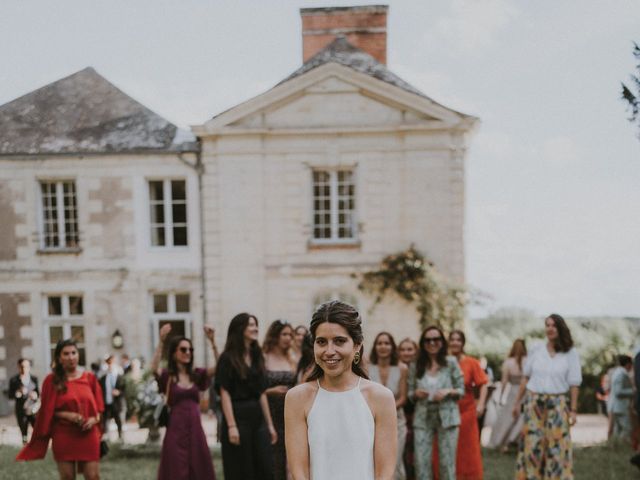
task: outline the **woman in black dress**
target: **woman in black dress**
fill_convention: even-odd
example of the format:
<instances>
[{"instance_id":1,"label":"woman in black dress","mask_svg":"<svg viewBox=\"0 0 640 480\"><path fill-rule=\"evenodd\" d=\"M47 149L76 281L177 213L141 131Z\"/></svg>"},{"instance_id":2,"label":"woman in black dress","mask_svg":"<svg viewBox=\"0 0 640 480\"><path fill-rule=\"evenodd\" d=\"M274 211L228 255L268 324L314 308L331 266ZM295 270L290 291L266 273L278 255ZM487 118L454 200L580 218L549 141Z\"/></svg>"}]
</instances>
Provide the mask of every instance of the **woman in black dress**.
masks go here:
<instances>
[{"instance_id":1,"label":"woman in black dress","mask_svg":"<svg viewBox=\"0 0 640 480\"><path fill-rule=\"evenodd\" d=\"M293 341L294 330L290 324L281 320L276 320L270 326L267 332L263 346L268 386L265 392L268 399L271 414L276 431L278 435L278 440L273 449L274 480L287 480L287 467L284 440L284 401L287 391L296 384L296 366L290 354Z\"/></svg>"},{"instance_id":2,"label":"woman in black dress","mask_svg":"<svg viewBox=\"0 0 640 480\"><path fill-rule=\"evenodd\" d=\"M272 421L265 390L267 382L262 353L258 343L258 322L256 317L247 313L240 313L233 318L229 326L225 348L219 359L215 380L216 388L220 393L223 415L221 433L222 455L224 475L225 480L269 480L273 479L272 452L271 445L277 442L277 434Z\"/></svg>"}]
</instances>

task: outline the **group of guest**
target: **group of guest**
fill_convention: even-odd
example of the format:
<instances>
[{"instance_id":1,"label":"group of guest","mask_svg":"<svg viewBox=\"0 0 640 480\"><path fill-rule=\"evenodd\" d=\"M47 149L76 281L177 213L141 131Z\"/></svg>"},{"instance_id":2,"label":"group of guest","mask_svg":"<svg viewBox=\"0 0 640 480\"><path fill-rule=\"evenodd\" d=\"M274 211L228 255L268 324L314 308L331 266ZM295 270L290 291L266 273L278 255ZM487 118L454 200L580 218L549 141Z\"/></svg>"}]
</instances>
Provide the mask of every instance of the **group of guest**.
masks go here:
<instances>
[{"instance_id":1,"label":"group of guest","mask_svg":"<svg viewBox=\"0 0 640 480\"><path fill-rule=\"evenodd\" d=\"M423 331L417 344L408 339L402 340L397 349L392 334L384 332L377 335L369 359L369 378L385 385L394 392L398 411L398 445L402 460L397 461L395 479L416 479L466 480L483 479L483 471L478 420L485 410L488 391L488 378L479 361L465 353L466 334L459 330L452 330L447 337L439 327L431 326ZM504 450L512 443L519 440L515 479L573 478L573 467L570 428L576 421L578 390L582 380L580 361L567 324L560 315L552 314L545 319L546 342L534 346L528 356L524 340L517 338L502 368L501 405L492 432L490 444Z\"/></svg>"},{"instance_id":2,"label":"group of guest","mask_svg":"<svg viewBox=\"0 0 640 480\"><path fill-rule=\"evenodd\" d=\"M437 326L426 327L417 343L407 338L397 345L391 333L382 331L375 338L367 359L363 357L360 315L349 305L332 302L321 307L313 319L311 332L278 319L268 327L263 345L259 344L258 318L248 313L237 314L229 324L224 352L218 356L213 328L204 327L204 335L209 341L216 367L200 368L193 367L193 344L188 338L170 335L171 325L161 327L159 342L151 364L170 412L158 473L158 479L213 479L215 472L200 417L200 393L207 389L215 373L214 385L221 402L220 439L225 480L286 480L292 465L297 468L306 461L314 471L324 471L314 460L287 459L284 439L298 434L285 431L285 396L296 385L306 385L290 402L302 404L299 421L312 422L306 407L317 409L313 418L324 415L314 403L316 396L326 396L327 416L341 401L356 402L384 412L385 394L360 381L363 377L385 386L393 393L396 414L393 423L375 414L373 428L366 425L371 419L348 408L344 423L365 422L348 428L362 429L368 435L379 429L387 435L390 424L396 432L392 444L397 446L379 454L381 459L393 451L394 479L483 479L478 420L486 408L488 379L478 360L465 353L465 333L455 329L447 335ZM554 313L544 320L547 342L527 354L523 340L517 340L503 368L503 385L512 385L503 408L512 410L512 421L502 414L491 441L504 447L521 431L516 479L573 478L569 426L575 423L578 387L581 382L580 364L570 333L562 317ZM38 416L31 440L17 457L21 460L43 458L50 438L53 442L53 453L62 479L75 478L76 470L89 479L99 479L100 425L106 416L104 390L118 394L118 385L107 375L101 386L95 376L78 368L78 348L72 340L64 340L55 348L53 373L43 382L41 412ZM310 444L318 445L317 452L325 452L326 442L314 443L326 426L321 420L304 427ZM343 358L327 352L329 332L337 350L348 344L348 371L337 370ZM356 392L354 399L329 394L342 382L349 386L357 378L357 388L337 392ZM318 324L331 321L332 310L345 325L322 329L322 337L317 337ZM166 352L167 368L160 368L162 353ZM367 468L373 468L373 459L366 459Z\"/></svg>"},{"instance_id":3,"label":"group of guest","mask_svg":"<svg viewBox=\"0 0 640 480\"><path fill-rule=\"evenodd\" d=\"M398 457L395 473L395 479L479 479L483 477L479 434L477 417L483 413L487 395L487 378L478 360L465 354L464 349L466 338L461 330L453 330L447 338L440 327L430 326L423 331L418 344L407 338L401 341L397 348L393 336L387 332L381 332L376 337L369 358L368 372L371 380L381 383L391 389L396 398L398 434Z\"/></svg>"}]
</instances>

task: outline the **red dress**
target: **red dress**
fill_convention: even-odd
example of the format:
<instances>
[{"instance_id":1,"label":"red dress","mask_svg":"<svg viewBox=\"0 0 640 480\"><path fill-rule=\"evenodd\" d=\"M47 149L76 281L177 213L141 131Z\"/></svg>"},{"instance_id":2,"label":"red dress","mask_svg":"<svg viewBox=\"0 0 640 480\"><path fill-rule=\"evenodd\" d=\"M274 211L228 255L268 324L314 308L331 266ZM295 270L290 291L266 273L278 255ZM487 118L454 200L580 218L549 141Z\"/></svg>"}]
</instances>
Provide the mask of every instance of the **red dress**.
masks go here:
<instances>
[{"instance_id":1,"label":"red dress","mask_svg":"<svg viewBox=\"0 0 640 480\"><path fill-rule=\"evenodd\" d=\"M84 418L93 417L104 410L102 391L96 378L92 373L83 372L79 378L66 381L67 392L60 392L53 386L53 374L49 374L44 381L41 396L41 407L37 415L33 434L30 441L20 452L16 458L18 460L32 460L44 458L48 447L49 439L52 439L52 448L55 461L99 461L101 432L98 423L90 431L82 431L80 427L66 420L55 418L55 411L68 411L82 414Z\"/></svg>"}]
</instances>

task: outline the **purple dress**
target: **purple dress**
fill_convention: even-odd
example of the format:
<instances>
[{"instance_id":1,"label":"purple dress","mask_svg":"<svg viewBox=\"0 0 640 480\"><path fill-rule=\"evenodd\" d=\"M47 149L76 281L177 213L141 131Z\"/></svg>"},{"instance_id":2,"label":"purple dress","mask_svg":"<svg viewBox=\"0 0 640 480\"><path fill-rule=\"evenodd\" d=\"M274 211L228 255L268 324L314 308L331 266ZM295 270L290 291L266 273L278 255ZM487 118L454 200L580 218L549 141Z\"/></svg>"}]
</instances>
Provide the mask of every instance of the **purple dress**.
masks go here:
<instances>
[{"instance_id":1,"label":"purple dress","mask_svg":"<svg viewBox=\"0 0 640 480\"><path fill-rule=\"evenodd\" d=\"M199 402L200 398L199 391L207 389L209 382L205 369L194 369L194 384L189 388L183 388L172 381L169 392L170 418L162 446L161 459L158 474L158 480L215 480L215 475L211 455L202 426L200 415ZM169 376L168 371L164 370L158 380L160 391L165 393Z\"/></svg>"}]
</instances>

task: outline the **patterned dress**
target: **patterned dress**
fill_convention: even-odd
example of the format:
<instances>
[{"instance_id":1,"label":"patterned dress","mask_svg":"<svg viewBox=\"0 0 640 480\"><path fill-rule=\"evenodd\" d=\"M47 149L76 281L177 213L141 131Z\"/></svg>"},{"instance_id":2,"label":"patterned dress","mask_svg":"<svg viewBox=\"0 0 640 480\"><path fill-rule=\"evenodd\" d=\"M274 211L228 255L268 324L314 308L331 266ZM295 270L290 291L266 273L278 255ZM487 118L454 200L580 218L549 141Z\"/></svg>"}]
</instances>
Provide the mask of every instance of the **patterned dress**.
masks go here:
<instances>
[{"instance_id":1,"label":"patterned dress","mask_svg":"<svg viewBox=\"0 0 640 480\"><path fill-rule=\"evenodd\" d=\"M284 427L284 405L285 395L268 395L268 402L273 423L278 435L278 442L272 447L273 451L274 480L286 480L287 476L287 465L284 438L285 434ZM292 388L296 383L296 373L292 371L271 371L267 370L267 388L282 385Z\"/></svg>"},{"instance_id":2,"label":"patterned dress","mask_svg":"<svg viewBox=\"0 0 640 480\"><path fill-rule=\"evenodd\" d=\"M528 378L526 395L524 403L524 424L517 459L515 480L573 480L572 455L567 394L571 387L578 387L582 381L580 361L577 351L573 348L566 352L556 352L552 354L545 345L541 344L531 350L523 369L524 376Z\"/></svg>"},{"instance_id":3,"label":"patterned dress","mask_svg":"<svg viewBox=\"0 0 640 480\"><path fill-rule=\"evenodd\" d=\"M551 395L528 392L524 404L524 422L523 433L517 458L516 475L516 480L546 479L550 480L573 480L572 463L572 453L567 400L565 395Z\"/></svg>"}]
</instances>

